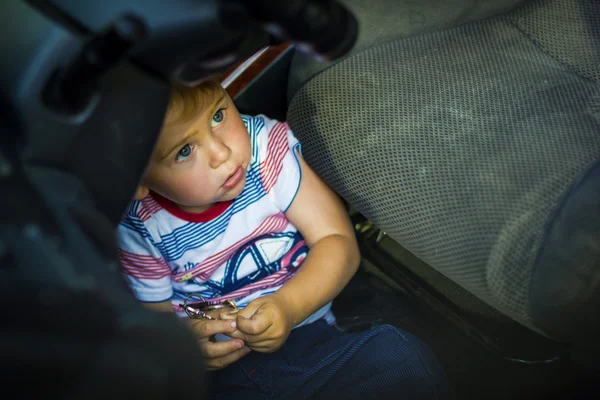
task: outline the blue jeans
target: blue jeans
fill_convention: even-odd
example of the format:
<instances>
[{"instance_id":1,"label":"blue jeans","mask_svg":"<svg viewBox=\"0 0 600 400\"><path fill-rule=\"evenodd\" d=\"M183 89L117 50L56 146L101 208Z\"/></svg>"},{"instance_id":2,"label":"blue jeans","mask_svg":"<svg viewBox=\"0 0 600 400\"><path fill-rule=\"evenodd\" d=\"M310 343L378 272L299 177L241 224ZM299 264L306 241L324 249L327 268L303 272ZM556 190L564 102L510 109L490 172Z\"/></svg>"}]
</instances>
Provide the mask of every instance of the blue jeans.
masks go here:
<instances>
[{"instance_id":1,"label":"blue jeans","mask_svg":"<svg viewBox=\"0 0 600 400\"><path fill-rule=\"evenodd\" d=\"M322 320L293 330L282 348L273 353L253 353L224 369L209 373L210 385L208 398L223 399L333 399L337 400L364 399L452 399L453 395L443 370L431 350L418 337L388 325L378 326L364 332L344 333Z\"/></svg>"}]
</instances>

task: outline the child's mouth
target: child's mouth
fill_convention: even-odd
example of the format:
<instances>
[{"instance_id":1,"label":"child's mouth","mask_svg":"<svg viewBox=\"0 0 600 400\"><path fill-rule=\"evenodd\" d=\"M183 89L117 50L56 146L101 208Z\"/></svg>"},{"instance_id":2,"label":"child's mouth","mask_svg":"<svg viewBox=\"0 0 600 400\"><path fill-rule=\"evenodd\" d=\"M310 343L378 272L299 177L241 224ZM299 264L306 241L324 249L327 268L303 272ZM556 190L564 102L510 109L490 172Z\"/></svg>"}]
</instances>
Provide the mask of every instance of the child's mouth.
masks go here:
<instances>
[{"instance_id":1,"label":"child's mouth","mask_svg":"<svg viewBox=\"0 0 600 400\"><path fill-rule=\"evenodd\" d=\"M240 166L238 166L234 172L230 175L222 186L221 188L225 190L229 190L235 187L242 179L244 175L244 169Z\"/></svg>"}]
</instances>

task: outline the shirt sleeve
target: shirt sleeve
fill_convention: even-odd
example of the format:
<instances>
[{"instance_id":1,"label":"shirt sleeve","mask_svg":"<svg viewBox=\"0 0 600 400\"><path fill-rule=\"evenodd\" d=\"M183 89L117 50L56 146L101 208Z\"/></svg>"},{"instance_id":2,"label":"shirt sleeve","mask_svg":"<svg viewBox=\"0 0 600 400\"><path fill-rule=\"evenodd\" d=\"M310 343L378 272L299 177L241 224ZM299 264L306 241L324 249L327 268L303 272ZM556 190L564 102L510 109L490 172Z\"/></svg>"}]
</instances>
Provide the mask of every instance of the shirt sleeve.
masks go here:
<instances>
[{"instance_id":1,"label":"shirt sleeve","mask_svg":"<svg viewBox=\"0 0 600 400\"><path fill-rule=\"evenodd\" d=\"M119 258L123 273L136 298L143 302L160 302L168 300L173 296L173 290L171 280L171 269L162 257L142 219L135 212L134 205L121 221L117 230L117 241L119 249Z\"/></svg>"},{"instance_id":2,"label":"shirt sleeve","mask_svg":"<svg viewBox=\"0 0 600 400\"><path fill-rule=\"evenodd\" d=\"M259 134L258 140L259 144L260 174L263 187L276 207L283 212L287 210L293 201L298 191L301 179L301 169L298 159L301 149L300 144L289 127L287 123L273 120L263 116L265 122L264 127Z\"/></svg>"}]
</instances>

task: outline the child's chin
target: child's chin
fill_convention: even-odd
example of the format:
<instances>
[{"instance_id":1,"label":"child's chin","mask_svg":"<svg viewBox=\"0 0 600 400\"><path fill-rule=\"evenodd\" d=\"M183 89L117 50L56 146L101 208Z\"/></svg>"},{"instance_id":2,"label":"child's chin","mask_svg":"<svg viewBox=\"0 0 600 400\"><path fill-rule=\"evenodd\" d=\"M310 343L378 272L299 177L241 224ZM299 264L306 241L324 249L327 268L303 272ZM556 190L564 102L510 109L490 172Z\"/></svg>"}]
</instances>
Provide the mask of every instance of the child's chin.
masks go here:
<instances>
[{"instance_id":1,"label":"child's chin","mask_svg":"<svg viewBox=\"0 0 600 400\"><path fill-rule=\"evenodd\" d=\"M229 201L234 199L240 195L242 193L244 186L240 187L242 188L237 188L237 187L232 189L226 193L223 199L223 201Z\"/></svg>"}]
</instances>

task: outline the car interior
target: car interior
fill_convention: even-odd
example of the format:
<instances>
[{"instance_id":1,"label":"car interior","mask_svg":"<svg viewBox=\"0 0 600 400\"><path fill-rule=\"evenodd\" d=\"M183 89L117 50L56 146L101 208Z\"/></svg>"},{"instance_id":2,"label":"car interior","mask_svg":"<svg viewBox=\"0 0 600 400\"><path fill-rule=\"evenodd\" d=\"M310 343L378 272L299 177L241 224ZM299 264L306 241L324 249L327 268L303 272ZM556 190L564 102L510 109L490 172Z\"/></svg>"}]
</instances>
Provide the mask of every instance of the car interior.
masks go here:
<instances>
[{"instance_id":1,"label":"car interior","mask_svg":"<svg viewBox=\"0 0 600 400\"><path fill-rule=\"evenodd\" d=\"M356 46L344 59L324 64L290 47L276 62L235 98L243 112L270 114L287 121L301 142L303 155L311 166L346 200L354 222L364 260L360 273L335 303L337 314L347 330L388 322L416 333L434 348L456 388L458 398L529 398L540 396L571 398L577 394L575 382L598 375L598 362L600 226L599 211L600 147L598 103L600 70L600 3L581 1L368 1L348 0L343 2L356 14L361 28Z\"/></svg>"},{"instance_id":2,"label":"car interior","mask_svg":"<svg viewBox=\"0 0 600 400\"><path fill-rule=\"evenodd\" d=\"M343 0L339 1L358 21L357 38L351 49L335 59L319 57L294 40L244 41L245 52L220 72L223 84L242 113L285 120L301 143L304 160L344 199L363 255L359 271L333 304L338 323L346 331L360 330L389 323L417 335L432 348L449 377L457 399L597 398L600 393L600 104L600 1L588 0ZM61 231L79 259L94 251L101 261L89 269L98 282L118 282L112 239L115 227L157 137L131 134L146 126L160 126L169 86L156 78L156 70L134 75L127 64L105 76L105 90L116 92L109 100L98 98L93 112L75 108L68 100L47 112L22 101L54 77L50 72L27 76L27 83L3 94L3 128L31 132L54 128L68 133L62 153L30 134L23 160L59 159L67 162L36 164L2 177L5 208L12 210L0 237L0 259L5 263L39 265L32 252L47 260L45 279L70 275L52 246L41 244L42 233L31 226L33 218L44 229ZM90 330L93 325L113 339L152 341L161 319L130 331L104 330L118 316L111 299L126 299L126 288L86 293L83 275L70 280L69 296L61 296L63 284L33 301L28 294L39 287L16 268L3 268L4 300L44 306L49 318L81 317L88 330L71 330L68 337L92 338L71 368L81 368L105 339ZM22 384L45 353L45 366L50 369L57 345L41 340L30 350L37 354L24 361L23 345L6 354L3 368L11 384ZM13 323L4 343L16 343L15 332L31 331L31 337L44 338L52 331L25 320L17 309L5 314ZM70 32L95 28L82 7L69 14L66 6L51 17L68 25ZM193 365L193 351L186 360L153 348L166 365ZM95 372L107 382L141 374L136 370L107 373L101 368ZM122 300L120 308L147 319L158 318L138 309L133 300ZM23 200L43 196L45 207L25 212ZM9 69L2 81L24 81L25 72ZM27 244L9 258L3 252L23 237ZM53 372L62 392L73 382L57 370ZM42 104L56 104L54 91L44 91ZM106 311L102 321L95 321L87 307ZM79 230L51 228L72 219ZM104 386L91 375L81 381L88 385ZM18 146L20 136L3 135L12 146ZM187 339L175 331L168 333L185 344ZM43 11L45 4L24 1ZM110 306L93 306L99 297ZM84 195L94 199L76 207ZM59 119L46 118L50 112L64 116ZM96 163L106 165L99 178ZM71 307L68 315L61 306L67 301ZM26 190L14 183L32 182ZM117 186L108 176L120 176ZM190 382L192 374L175 383ZM45 61L59 56L45 53ZM124 355L112 349L117 360ZM84 236L93 244L81 244Z\"/></svg>"}]
</instances>

